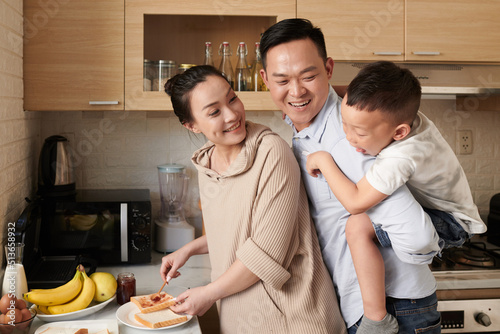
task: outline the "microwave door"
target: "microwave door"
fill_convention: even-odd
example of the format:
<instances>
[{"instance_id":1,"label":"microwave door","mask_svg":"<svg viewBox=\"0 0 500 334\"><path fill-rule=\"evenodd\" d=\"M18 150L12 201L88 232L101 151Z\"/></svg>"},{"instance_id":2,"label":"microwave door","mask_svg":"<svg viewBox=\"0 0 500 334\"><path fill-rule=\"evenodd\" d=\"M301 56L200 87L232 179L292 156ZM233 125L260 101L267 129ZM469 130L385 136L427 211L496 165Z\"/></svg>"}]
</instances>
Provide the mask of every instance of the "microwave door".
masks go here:
<instances>
[{"instance_id":1,"label":"microwave door","mask_svg":"<svg viewBox=\"0 0 500 334\"><path fill-rule=\"evenodd\" d=\"M120 210L120 241L121 257L121 261L124 262L128 262L128 210L127 203L121 203Z\"/></svg>"}]
</instances>

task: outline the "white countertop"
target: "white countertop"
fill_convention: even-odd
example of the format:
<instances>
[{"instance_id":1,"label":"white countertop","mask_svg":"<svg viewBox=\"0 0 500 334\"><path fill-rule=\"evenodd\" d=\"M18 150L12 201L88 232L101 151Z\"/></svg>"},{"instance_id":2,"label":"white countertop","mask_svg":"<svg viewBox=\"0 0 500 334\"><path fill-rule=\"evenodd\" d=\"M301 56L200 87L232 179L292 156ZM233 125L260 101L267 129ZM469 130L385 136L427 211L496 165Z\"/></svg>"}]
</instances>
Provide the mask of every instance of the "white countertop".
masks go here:
<instances>
[{"instance_id":1,"label":"white countertop","mask_svg":"<svg viewBox=\"0 0 500 334\"><path fill-rule=\"evenodd\" d=\"M137 295L147 294L157 292L163 283L159 274L159 270L161 262L162 254L153 251L152 256L152 260L150 264L133 265L120 265L114 266L98 267L96 271L103 272L108 272L112 274L116 277L120 272L133 272L136 278L136 290ZM190 258L183 268L180 269L181 276L171 281L168 285L173 286L193 287L205 285L210 282L210 275L211 269L208 255L198 255ZM91 315L73 321L112 320L117 322L119 334L152 334L150 330L142 330L130 327L121 323L116 318L116 311L120 306L114 300L100 311ZM162 330L163 333L182 334L201 334L198 318L196 316L184 325L166 330ZM37 328L47 323L35 317L30 330L30 334L35 333Z\"/></svg>"}]
</instances>

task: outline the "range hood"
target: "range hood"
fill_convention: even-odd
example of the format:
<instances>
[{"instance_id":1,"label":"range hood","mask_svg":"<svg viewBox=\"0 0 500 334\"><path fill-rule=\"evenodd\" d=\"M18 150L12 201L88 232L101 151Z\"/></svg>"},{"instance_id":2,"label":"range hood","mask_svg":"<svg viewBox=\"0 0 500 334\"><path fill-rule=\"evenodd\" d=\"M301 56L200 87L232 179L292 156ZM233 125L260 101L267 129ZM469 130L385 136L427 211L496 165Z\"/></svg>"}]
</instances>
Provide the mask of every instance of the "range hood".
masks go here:
<instances>
[{"instance_id":1,"label":"range hood","mask_svg":"<svg viewBox=\"0 0 500 334\"><path fill-rule=\"evenodd\" d=\"M454 64L433 64L411 63L397 63L398 66L409 69L420 81L422 88L422 94L430 98L434 95L500 95L500 65ZM348 85L351 80L356 76L360 69L368 63L348 62L335 62L331 83L334 85Z\"/></svg>"}]
</instances>

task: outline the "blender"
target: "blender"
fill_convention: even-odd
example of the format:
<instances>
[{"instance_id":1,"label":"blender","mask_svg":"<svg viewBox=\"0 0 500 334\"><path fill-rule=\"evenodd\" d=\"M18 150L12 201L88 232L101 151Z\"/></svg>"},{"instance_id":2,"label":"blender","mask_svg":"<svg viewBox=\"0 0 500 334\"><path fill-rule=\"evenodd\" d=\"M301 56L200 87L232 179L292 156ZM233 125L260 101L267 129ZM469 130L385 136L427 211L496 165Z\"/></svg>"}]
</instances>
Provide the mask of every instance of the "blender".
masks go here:
<instances>
[{"instance_id":1,"label":"blender","mask_svg":"<svg viewBox=\"0 0 500 334\"><path fill-rule=\"evenodd\" d=\"M189 224L185 219L183 208L183 204L186 196L188 176L185 173L185 166L176 163L157 166L159 175L159 179L161 206L161 210L158 218L155 223L156 231L155 249L159 252L168 253L175 251L194 239L194 227Z\"/></svg>"}]
</instances>

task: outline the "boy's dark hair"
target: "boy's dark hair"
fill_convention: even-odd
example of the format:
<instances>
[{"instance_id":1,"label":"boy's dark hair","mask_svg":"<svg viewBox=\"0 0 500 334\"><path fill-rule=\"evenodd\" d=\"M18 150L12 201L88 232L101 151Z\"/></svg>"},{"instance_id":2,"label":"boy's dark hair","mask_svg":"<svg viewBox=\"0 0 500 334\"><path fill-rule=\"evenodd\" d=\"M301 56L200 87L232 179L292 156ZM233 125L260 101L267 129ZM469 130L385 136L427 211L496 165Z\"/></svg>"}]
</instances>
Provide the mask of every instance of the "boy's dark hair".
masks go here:
<instances>
[{"instance_id":1,"label":"boy's dark hair","mask_svg":"<svg viewBox=\"0 0 500 334\"><path fill-rule=\"evenodd\" d=\"M377 110L388 114L396 124L400 124L405 123L411 125L416 116L420 105L421 95L421 87L419 81L408 69L404 69L389 61L379 61L367 65L361 69L357 76L352 80L347 89L347 105L355 107L359 110L371 112Z\"/></svg>"},{"instance_id":2,"label":"boy's dark hair","mask_svg":"<svg viewBox=\"0 0 500 334\"><path fill-rule=\"evenodd\" d=\"M178 74L168 80L165 85L165 91L171 98L172 105L175 114L178 118L181 124L191 123L193 120L190 104L190 98L192 90L200 83L206 81L208 76L218 76L224 78L227 82L227 79L215 67L208 65L202 65L193 67L180 74Z\"/></svg>"},{"instance_id":3,"label":"boy's dark hair","mask_svg":"<svg viewBox=\"0 0 500 334\"><path fill-rule=\"evenodd\" d=\"M318 53L326 64L327 57L326 46L323 33L320 28L314 27L310 21L306 19L296 18L286 19L278 22L266 30L263 34L260 41L260 49L262 58L263 68L266 69L267 63L266 65L267 53L270 48L285 43L297 40L300 40L309 38L316 46Z\"/></svg>"}]
</instances>

